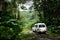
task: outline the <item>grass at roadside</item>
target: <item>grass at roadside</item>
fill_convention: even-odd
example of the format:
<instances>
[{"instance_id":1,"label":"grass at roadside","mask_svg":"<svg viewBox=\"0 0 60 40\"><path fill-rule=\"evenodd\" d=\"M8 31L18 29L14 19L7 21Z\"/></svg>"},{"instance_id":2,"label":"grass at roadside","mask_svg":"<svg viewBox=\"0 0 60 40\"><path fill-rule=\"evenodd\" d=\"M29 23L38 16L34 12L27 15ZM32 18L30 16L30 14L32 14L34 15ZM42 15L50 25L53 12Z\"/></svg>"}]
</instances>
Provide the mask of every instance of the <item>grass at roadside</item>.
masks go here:
<instances>
[{"instance_id":1,"label":"grass at roadside","mask_svg":"<svg viewBox=\"0 0 60 40\"><path fill-rule=\"evenodd\" d=\"M50 26L48 26L47 31L47 35L53 37L60 38L60 33L59 29L60 31L60 26L56 26L52 25Z\"/></svg>"},{"instance_id":2,"label":"grass at roadside","mask_svg":"<svg viewBox=\"0 0 60 40\"><path fill-rule=\"evenodd\" d=\"M52 31L47 31L47 33L46 34L51 37L60 38L60 34L54 33L50 32Z\"/></svg>"},{"instance_id":3,"label":"grass at roadside","mask_svg":"<svg viewBox=\"0 0 60 40\"><path fill-rule=\"evenodd\" d=\"M32 32L33 31L27 30L23 30L25 31L22 31L20 36L21 40L37 40L35 36Z\"/></svg>"}]
</instances>

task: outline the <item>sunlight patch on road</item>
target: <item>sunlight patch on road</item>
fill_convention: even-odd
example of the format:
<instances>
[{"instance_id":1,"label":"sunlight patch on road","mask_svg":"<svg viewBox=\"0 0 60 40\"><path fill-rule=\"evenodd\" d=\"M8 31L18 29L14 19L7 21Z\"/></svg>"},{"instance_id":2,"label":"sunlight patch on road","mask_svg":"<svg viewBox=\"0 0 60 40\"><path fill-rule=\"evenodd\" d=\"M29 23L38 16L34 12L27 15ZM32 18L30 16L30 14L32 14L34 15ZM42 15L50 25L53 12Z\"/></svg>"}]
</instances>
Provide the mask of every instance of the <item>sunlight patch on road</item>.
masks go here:
<instances>
[{"instance_id":1,"label":"sunlight patch on road","mask_svg":"<svg viewBox=\"0 0 60 40\"><path fill-rule=\"evenodd\" d=\"M23 30L24 31L20 32L26 34L33 33L31 30Z\"/></svg>"}]
</instances>

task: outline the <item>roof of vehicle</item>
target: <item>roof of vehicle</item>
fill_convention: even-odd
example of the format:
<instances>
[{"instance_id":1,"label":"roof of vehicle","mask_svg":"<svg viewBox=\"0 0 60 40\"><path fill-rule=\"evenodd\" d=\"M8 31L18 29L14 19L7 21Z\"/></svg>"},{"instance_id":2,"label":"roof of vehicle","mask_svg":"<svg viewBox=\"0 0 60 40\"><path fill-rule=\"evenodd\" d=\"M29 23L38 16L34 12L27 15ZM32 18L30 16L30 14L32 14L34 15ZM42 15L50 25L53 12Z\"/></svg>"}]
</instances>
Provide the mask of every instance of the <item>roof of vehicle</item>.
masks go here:
<instances>
[{"instance_id":1,"label":"roof of vehicle","mask_svg":"<svg viewBox=\"0 0 60 40\"><path fill-rule=\"evenodd\" d=\"M34 25L45 25L45 23L37 23Z\"/></svg>"}]
</instances>

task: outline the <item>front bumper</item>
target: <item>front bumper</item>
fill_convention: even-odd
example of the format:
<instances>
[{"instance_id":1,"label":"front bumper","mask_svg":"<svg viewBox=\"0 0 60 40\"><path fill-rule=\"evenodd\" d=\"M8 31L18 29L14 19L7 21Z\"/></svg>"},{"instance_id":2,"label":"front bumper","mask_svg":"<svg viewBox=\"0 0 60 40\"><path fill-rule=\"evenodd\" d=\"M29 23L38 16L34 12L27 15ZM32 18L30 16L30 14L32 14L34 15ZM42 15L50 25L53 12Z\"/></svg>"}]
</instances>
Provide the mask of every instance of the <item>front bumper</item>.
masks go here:
<instances>
[{"instance_id":1,"label":"front bumper","mask_svg":"<svg viewBox=\"0 0 60 40\"><path fill-rule=\"evenodd\" d=\"M45 30L39 30L41 29L35 31L39 32L43 32L42 33L47 31Z\"/></svg>"}]
</instances>

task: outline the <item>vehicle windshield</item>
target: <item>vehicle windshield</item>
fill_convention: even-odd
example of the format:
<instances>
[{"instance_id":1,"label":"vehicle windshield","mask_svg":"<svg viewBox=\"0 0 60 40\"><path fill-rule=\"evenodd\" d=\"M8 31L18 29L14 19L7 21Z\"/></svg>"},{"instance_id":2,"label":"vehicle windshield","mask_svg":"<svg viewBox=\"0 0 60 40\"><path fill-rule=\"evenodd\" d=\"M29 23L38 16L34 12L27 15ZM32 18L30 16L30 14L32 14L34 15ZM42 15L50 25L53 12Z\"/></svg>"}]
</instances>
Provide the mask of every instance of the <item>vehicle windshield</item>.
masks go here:
<instances>
[{"instance_id":1,"label":"vehicle windshield","mask_svg":"<svg viewBox=\"0 0 60 40\"><path fill-rule=\"evenodd\" d=\"M39 27L45 27L45 25L39 25Z\"/></svg>"}]
</instances>

